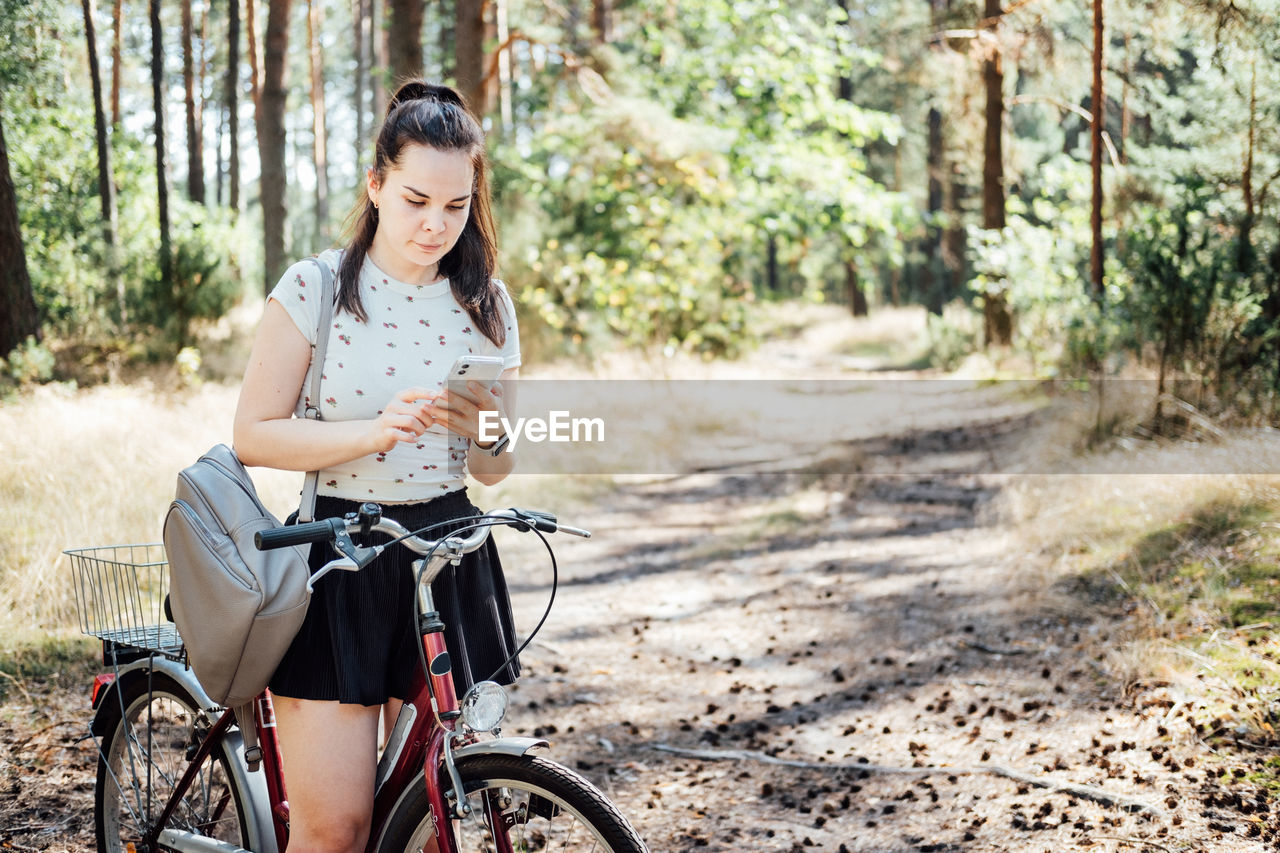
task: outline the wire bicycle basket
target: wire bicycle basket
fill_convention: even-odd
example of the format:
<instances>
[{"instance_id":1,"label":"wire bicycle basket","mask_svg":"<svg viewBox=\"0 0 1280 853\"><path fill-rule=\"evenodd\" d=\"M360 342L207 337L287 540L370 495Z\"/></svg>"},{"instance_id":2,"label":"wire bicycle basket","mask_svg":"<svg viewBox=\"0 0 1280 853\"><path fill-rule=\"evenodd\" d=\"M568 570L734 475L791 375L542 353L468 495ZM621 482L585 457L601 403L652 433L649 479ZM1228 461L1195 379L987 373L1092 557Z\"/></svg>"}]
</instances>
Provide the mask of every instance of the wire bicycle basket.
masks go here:
<instances>
[{"instance_id":1,"label":"wire bicycle basket","mask_svg":"<svg viewBox=\"0 0 1280 853\"><path fill-rule=\"evenodd\" d=\"M175 625L165 614L165 602L168 591L168 561L162 542L72 549L63 552L70 558L74 574L76 601L83 633L104 640L104 651L122 647L157 653L176 658L182 658L184 647Z\"/></svg>"}]
</instances>

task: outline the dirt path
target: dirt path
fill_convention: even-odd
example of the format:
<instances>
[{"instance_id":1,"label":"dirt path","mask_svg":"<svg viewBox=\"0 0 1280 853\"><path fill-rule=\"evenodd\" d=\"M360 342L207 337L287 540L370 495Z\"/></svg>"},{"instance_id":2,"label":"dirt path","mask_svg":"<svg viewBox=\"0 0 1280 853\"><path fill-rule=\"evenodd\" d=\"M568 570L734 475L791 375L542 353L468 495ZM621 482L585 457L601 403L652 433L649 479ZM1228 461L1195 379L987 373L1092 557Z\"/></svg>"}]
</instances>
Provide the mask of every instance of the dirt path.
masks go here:
<instances>
[{"instance_id":1,"label":"dirt path","mask_svg":"<svg viewBox=\"0 0 1280 853\"><path fill-rule=\"evenodd\" d=\"M614 790L655 850L1025 851L1150 849L1161 850L1261 850L1267 807L1251 787L1218 780L1221 769L1236 769L1202 744L1173 695L1161 688L1128 692L1109 681L1095 660L1116 624L1061 607L1026 578L1000 530L979 521L994 488L976 478L870 478L854 493L776 475L762 479L719 477L630 494L596 524L602 535L592 556L574 555L559 624L520 689L521 717L556 725L557 750ZM805 508L806 524L772 531L760 508L780 499ZM638 522L657 534L645 548L616 543ZM743 755L715 761L701 750L743 751L796 763L783 767Z\"/></svg>"},{"instance_id":2,"label":"dirt path","mask_svg":"<svg viewBox=\"0 0 1280 853\"><path fill-rule=\"evenodd\" d=\"M1123 613L1091 609L1059 589L1002 524L998 498L1008 479L955 470L954 452L993 433L979 406L957 406L954 422L900 441L889 437L844 448L860 460L856 473L821 475L718 471L625 486L573 514L596 538L560 545L561 583L551 623L526 655L526 675L515 689L507 733L534 733L553 742L553 755L588 775L613 795L655 851L1247 851L1273 849L1279 824L1262 790L1244 779L1261 759L1214 753L1192 726L1189 703L1165 685L1115 683L1098 662L1109 645L1123 641ZM10 692L0 725L0 849L91 850L92 747L74 744L86 717L88 680L81 675L65 684L29 684ZM511 539L504 562L531 569L510 572L518 612L536 619L550 587L532 544Z\"/></svg>"}]
</instances>

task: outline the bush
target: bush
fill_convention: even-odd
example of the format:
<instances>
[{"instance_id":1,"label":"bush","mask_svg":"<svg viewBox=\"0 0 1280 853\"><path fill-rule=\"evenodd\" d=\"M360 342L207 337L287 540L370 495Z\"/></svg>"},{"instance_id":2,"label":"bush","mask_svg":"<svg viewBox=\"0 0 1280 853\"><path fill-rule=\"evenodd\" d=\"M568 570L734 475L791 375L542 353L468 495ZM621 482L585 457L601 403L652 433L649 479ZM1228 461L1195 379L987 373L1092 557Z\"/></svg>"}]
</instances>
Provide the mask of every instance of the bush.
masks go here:
<instances>
[{"instance_id":1,"label":"bush","mask_svg":"<svg viewBox=\"0 0 1280 853\"><path fill-rule=\"evenodd\" d=\"M1040 166L1041 193L1028 204L1016 197L1009 199L1007 226L997 231L970 226L968 240L974 277L968 284L979 300L1002 293L1014 318L1013 349L1031 358L1034 373L1050 372L1072 354L1062 347L1068 329L1082 327L1082 318L1091 311L1087 280L1083 271L1090 250L1088 166L1061 156Z\"/></svg>"},{"instance_id":2,"label":"bush","mask_svg":"<svg viewBox=\"0 0 1280 853\"><path fill-rule=\"evenodd\" d=\"M927 356L928 363L946 370L955 370L966 357L980 348L982 341L982 317L960 300L954 300L946 305L940 315L928 314L926 320L929 346Z\"/></svg>"},{"instance_id":3,"label":"bush","mask_svg":"<svg viewBox=\"0 0 1280 853\"><path fill-rule=\"evenodd\" d=\"M199 205L181 203L176 206L175 229L172 238L172 265L170 281L163 280L157 263L149 264L144 276L128 291L131 322L158 333L151 344L151 354L167 357L173 356L193 341L193 324L199 321L219 319L232 307L242 293L241 279L235 273L235 255L227 250L236 244L236 230L221 212L209 210ZM158 234L155 256L158 256Z\"/></svg>"},{"instance_id":4,"label":"bush","mask_svg":"<svg viewBox=\"0 0 1280 853\"><path fill-rule=\"evenodd\" d=\"M750 286L725 271L726 235L742 235L747 224L735 218L727 163L709 130L677 121L652 104L620 99L610 107L567 113L544 125L525 155L511 147L496 151L498 202L505 225L503 269L522 285L522 303L570 350L589 351L615 337L633 346L673 346L706 353L731 353L749 338L744 303L751 298ZM506 186L523 188L520 196L501 196ZM684 133L670 133L671 125L682 126Z\"/></svg>"},{"instance_id":5,"label":"bush","mask_svg":"<svg viewBox=\"0 0 1280 853\"><path fill-rule=\"evenodd\" d=\"M23 345L15 349L5 358L0 358L0 391L5 391L17 386L39 381L47 381L52 378L55 359L52 353L32 336L26 339Z\"/></svg>"}]
</instances>

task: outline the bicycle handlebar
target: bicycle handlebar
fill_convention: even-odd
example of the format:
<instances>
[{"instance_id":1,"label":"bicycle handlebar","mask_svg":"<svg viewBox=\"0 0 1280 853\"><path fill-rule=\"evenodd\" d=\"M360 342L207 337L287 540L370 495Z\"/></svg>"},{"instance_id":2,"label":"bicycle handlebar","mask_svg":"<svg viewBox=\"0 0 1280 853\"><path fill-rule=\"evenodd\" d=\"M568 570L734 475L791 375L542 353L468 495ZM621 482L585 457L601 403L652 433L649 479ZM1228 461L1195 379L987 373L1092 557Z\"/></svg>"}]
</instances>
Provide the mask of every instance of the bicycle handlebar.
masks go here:
<instances>
[{"instance_id":1,"label":"bicycle handlebar","mask_svg":"<svg viewBox=\"0 0 1280 853\"><path fill-rule=\"evenodd\" d=\"M257 532L254 538L255 547L259 550L268 550L329 540L341 529L345 529L345 524L342 519L332 518L324 520L285 526Z\"/></svg>"},{"instance_id":2,"label":"bicycle handlebar","mask_svg":"<svg viewBox=\"0 0 1280 853\"><path fill-rule=\"evenodd\" d=\"M545 533L562 532L587 538L591 535L589 531L558 524L555 515L544 512L511 508L491 511L472 519L481 525L465 538L446 536L439 540L428 540L417 536L397 522L384 518L369 528L373 531L388 534L416 553L426 556L439 548L458 554L470 553L480 547L488 537L490 528L498 522L523 530L533 528ZM345 533L349 535L361 529L363 523L357 519L332 518L257 532L253 538L257 550L270 550L285 547L333 540Z\"/></svg>"}]
</instances>

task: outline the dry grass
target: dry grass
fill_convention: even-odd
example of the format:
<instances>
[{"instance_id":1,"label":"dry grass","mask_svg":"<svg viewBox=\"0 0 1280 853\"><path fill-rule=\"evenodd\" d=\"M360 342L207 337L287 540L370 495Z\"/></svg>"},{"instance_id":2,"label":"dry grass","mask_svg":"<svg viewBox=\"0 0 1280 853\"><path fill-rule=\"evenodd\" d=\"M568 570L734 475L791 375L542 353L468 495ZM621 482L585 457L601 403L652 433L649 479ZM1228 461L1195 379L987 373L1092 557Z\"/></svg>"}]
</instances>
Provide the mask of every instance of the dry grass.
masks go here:
<instances>
[{"instance_id":1,"label":"dry grass","mask_svg":"<svg viewBox=\"0 0 1280 853\"><path fill-rule=\"evenodd\" d=\"M43 630L59 632L77 625L70 564L61 551L71 548L160 541L164 516L172 499L177 472L213 444L230 440L237 388L223 384L209 384L199 388L162 391L147 388L106 386L83 391L46 386L0 408L0 607L0 635L11 639ZM494 488L473 487L481 505L519 504L554 509L592 499L611 486L610 477L516 477ZM254 468L255 485L267 506L281 518L296 507L302 474Z\"/></svg>"},{"instance_id":2,"label":"dry grass","mask_svg":"<svg viewBox=\"0 0 1280 853\"><path fill-rule=\"evenodd\" d=\"M66 548L160 541L162 520L173 495L176 473L215 442L229 440L236 390L227 385L210 385L180 392L106 386L80 392L56 386L41 387L0 408L0 601L6 605L0 615L0 632L9 637L19 627L61 628L73 623L69 564L61 553ZM287 505L298 478L266 471L258 481L265 500L275 509Z\"/></svg>"},{"instance_id":3,"label":"dry grass","mask_svg":"<svg viewBox=\"0 0 1280 853\"><path fill-rule=\"evenodd\" d=\"M1070 595L1081 614L1101 609L1126 617L1105 651L1105 667L1112 679L1131 685L1155 680L1168 682L1208 719L1223 715L1258 739L1271 739L1280 720L1280 665L1280 476L1242 474L1177 474L1171 473L1012 477L1004 495L1004 507L1015 524L1023 547L1041 557L1047 595ZM1163 462L1163 470L1174 472L1191 469L1204 450L1182 445L1144 451L1153 455L1140 468L1151 471L1153 462ZM1257 438L1225 439L1210 453L1249 459Z\"/></svg>"}]
</instances>

